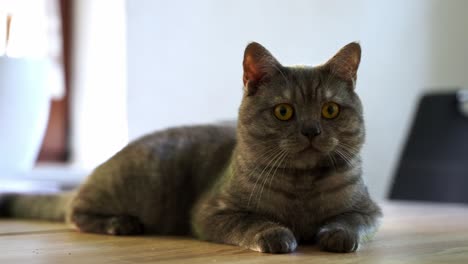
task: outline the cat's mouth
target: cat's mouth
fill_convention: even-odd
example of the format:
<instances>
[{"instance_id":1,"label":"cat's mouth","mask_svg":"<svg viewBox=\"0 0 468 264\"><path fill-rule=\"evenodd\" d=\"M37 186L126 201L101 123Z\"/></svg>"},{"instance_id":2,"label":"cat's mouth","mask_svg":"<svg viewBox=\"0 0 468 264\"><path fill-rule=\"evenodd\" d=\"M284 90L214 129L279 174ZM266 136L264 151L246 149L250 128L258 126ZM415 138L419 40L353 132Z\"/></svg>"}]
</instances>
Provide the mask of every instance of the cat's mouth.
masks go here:
<instances>
[{"instance_id":1,"label":"cat's mouth","mask_svg":"<svg viewBox=\"0 0 468 264\"><path fill-rule=\"evenodd\" d=\"M298 154L304 153L306 152L310 152L323 153L323 151L318 148L317 147L313 145L314 144L310 142L310 143L306 145L303 149L298 152Z\"/></svg>"},{"instance_id":2,"label":"cat's mouth","mask_svg":"<svg viewBox=\"0 0 468 264\"><path fill-rule=\"evenodd\" d=\"M316 142L310 141L312 142L305 143L302 148L300 148L298 152L295 152L299 155L303 155L310 154L323 156L328 154L333 150L333 146L331 146L327 144L329 142Z\"/></svg>"}]
</instances>

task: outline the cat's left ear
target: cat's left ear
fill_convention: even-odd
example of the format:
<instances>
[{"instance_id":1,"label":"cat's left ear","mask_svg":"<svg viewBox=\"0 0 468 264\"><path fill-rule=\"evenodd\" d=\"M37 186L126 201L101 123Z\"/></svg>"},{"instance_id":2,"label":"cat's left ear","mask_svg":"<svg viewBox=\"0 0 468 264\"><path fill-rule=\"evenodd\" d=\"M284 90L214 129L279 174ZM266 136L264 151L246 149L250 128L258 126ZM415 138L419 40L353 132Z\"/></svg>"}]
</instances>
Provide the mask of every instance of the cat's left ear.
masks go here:
<instances>
[{"instance_id":1,"label":"cat's left ear","mask_svg":"<svg viewBox=\"0 0 468 264\"><path fill-rule=\"evenodd\" d=\"M361 49L360 44L356 42L353 42L348 44L338 51L325 65L325 66L329 67L330 71L338 77L346 81L355 82L357 77L357 71L360 63L361 55Z\"/></svg>"},{"instance_id":2,"label":"cat's left ear","mask_svg":"<svg viewBox=\"0 0 468 264\"><path fill-rule=\"evenodd\" d=\"M243 64L243 79L244 89L247 95L251 95L255 94L258 88L267 78L271 76L276 72L277 72L281 65L265 47L258 43L252 41L246 48L244 53Z\"/></svg>"}]
</instances>

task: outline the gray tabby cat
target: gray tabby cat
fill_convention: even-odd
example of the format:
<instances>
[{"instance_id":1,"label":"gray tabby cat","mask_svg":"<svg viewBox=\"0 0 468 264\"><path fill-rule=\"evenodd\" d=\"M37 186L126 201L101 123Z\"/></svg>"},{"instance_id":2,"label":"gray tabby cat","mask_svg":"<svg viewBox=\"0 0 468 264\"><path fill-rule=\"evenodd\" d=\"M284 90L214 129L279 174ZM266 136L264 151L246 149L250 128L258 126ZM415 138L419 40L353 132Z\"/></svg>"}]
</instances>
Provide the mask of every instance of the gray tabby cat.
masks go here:
<instances>
[{"instance_id":1,"label":"gray tabby cat","mask_svg":"<svg viewBox=\"0 0 468 264\"><path fill-rule=\"evenodd\" d=\"M117 235L134 235L144 233L171 235L192 234L201 239L237 245L261 252L282 253L295 251L298 241L316 243L324 250L336 252L352 252L357 250L361 242L376 230L381 211L371 199L361 177L361 162L359 153L364 141L364 127L361 103L354 90L361 51L359 44L350 42L325 64L315 67L284 67L259 43L251 43L246 47L243 63L244 96L240 107L237 127L214 125L174 128L148 135L131 143L96 169L76 191L57 195L8 195L3 198L3 214L13 217L65 220L81 231Z\"/></svg>"}]
</instances>

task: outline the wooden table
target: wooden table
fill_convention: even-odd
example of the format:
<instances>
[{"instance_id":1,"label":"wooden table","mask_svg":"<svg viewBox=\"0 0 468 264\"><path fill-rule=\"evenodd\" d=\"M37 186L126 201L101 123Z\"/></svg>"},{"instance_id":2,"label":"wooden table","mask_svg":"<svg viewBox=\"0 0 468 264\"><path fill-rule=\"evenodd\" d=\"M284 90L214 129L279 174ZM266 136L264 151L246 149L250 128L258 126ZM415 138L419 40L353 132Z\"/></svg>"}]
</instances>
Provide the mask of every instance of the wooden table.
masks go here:
<instances>
[{"instance_id":1,"label":"wooden table","mask_svg":"<svg viewBox=\"0 0 468 264\"><path fill-rule=\"evenodd\" d=\"M315 246L300 246L296 253L281 255L262 254L233 246L216 244L198 241L190 238L158 237L117 237L79 233L69 229L65 225L39 222L0 220L0 263L151 263L290 263L294 262L307 263L376 263L455 263L459 264L468 263L468 206L413 203L391 203L383 204L385 215L381 229L373 241L363 246L359 252L348 254L337 254L318 251Z\"/></svg>"}]
</instances>

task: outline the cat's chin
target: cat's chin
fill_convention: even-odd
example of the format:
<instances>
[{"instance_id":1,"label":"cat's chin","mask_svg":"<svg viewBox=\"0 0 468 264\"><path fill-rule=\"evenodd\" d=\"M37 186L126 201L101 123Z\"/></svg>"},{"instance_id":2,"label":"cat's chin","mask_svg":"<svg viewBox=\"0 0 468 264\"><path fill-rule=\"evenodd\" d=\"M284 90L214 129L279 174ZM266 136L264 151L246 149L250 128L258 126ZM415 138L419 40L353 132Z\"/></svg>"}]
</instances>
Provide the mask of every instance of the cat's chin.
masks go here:
<instances>
[{"instance_id":1,"label":"cat's chin","mask_svg":"<svg viewBox=\"0 0 468 264\"><path fill-rule=\"evenodd\" d=\"M292 167L299 169L312 169L316 167L319 163L322 155L314 149L306 150L301 151L290 157L291 162L290 163Z\"/></svg>"},{"instance_id":2,"label":"cat's chin","mask_svg":"<svg viewBox=\"0 0 468 264\"><path fill-rule=\"evenodd\" d=\"M317 159L295 159L290 163L291 168L304 170L315 169L319 163L319 160Z\"/></svg>"},{"instance_id":3,"label":"cat's chin","mask_svg":"<svg viewBox=\"0 0 468 264\"><path fill-rule=\"evenodd\" d=\"M323 150L311 144L306 147L301 149L300 149L289 157L291 166L300 169L313 169L318 167L316 166L321 166L323 162L329 158L329 150Z\"/></svg>"}]
</instances>

